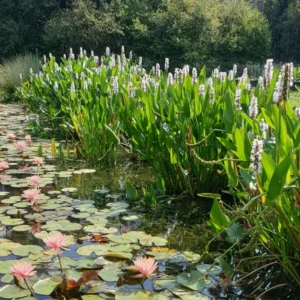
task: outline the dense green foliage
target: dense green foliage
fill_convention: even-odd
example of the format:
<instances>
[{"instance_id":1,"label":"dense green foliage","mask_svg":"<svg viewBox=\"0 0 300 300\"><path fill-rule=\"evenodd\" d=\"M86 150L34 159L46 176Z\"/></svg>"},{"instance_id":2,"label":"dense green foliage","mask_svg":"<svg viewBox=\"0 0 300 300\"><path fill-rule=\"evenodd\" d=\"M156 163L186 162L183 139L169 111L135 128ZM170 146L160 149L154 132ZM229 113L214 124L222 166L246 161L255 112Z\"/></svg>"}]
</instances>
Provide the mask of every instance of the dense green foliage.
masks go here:
<instances>
[{"instance_id":1,"label":"dense green foliage","mask_svg":"<svg viewBox=\"0 0 300 300\"><path fill-rule=\"evenodd\" d=\"M263 16L246 1L236 2L227 0L222 2L217 0L201 1L182 0L162 1L129 0L123 1L108 1L74 0L66 3L56 0L46 1L37 3L33 0L28 0L20 2L1 1L0 14L1 20L0 43L5 46L0 48L0 58L6 57L29 50L33 52L45 53L50 52L56 55L66 52L69 47L91 49L102 55L108 44L114 52L123 45L128 49L134 49L136 56L148 57L148 65L158 62L162 63L165 57L170 57L171 67L182 65L186 63L197 65L217 62L223 64L227 62L232 63L261 62L270 54L270 34L267 22Z\"/></svg>"},{"instance_id":2,"label":"dense green foliage","mask_svg":"<svg viewBox=\"0 0 300 300\"><path fill-rule=\"evenodd\" d=\"M59 8L59 0L25 0L20 1L2 0L0 3L0 17L1 21L0 26L0 58L5 58L29 51L34 52L41 49L42 43L42 35L44 26L51 16L51 14Z\"/></svg>"},{"instance_id":3,"label":"dense green foliage","mask_svg":"<svg viewBox=\"0 0 300 300\"><path fill-rule=\"evenodd\" d=\"M237 245L244 246L244 241L256 244L255 250L260 249L260 259L264 260L265 255L280 264L285 272L300 284L298 268L300 243L299 232L300 156L300 108L292 109L288 102L289 91L293 76L293 64L285 64L281 71L273 71L272 60L267 61L266 71L255 88L251 88L246 69L240 78L235 78L235 68L227 74L216 69L208 79L204 66L198 75L197 69L189 70L188 65L172 74L160 69L158 65L148 73L142 67L142 63L137 65L125 56L124 52L119 56L87 57L82 50L79 58L62 59L60 66L52 56L43 67L43 73L38 76L33 75L20 91L20 95L33 111L43 115L53 124L53 128L73 136L81 153L89 158L100 159L115 152L118 145L150 164L157 173L157 190L162 193L187 193L195 197L198 195L215 198L211 213L211 225L222 238L233 244L218 260L221 264L227 253ZM226 185L238 204L227 209L217 202L221 195L202 193L222 190ZM148 191L149 196L154 197L153 186ZM254 251L248 247L242 251Z\"/></svg>"},{"instance_id":4,"label":"dense green foliage","mask_svg":"<svg viewBox=\"0 0 300 300\"><path fill-rule=\"evenodd\" d=\"M296 62L300 62L300 39L300 15L299 2L295 0L286 1L284 0L266 0L263 6L260 7L261 11L265 14L270 24L272 36L272 48L273 56L276 60L281 61L292 60Z\"/></svg>"}]
</instances>

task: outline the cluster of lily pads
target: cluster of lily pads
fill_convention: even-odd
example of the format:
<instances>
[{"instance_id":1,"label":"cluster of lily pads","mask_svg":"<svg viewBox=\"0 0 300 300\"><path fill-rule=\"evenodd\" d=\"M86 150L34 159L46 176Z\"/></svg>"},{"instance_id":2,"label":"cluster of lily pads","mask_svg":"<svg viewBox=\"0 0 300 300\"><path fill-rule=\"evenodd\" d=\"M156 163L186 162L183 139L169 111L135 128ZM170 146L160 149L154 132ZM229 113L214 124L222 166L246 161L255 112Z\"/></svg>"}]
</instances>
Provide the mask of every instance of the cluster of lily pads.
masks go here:
<instances>
[{"instance_id":1,"label":"cluster of lily pads","mask_svg":"<svg viewBox=\"0 0 300 300\"><path fill-rule=\"evenodd\" d=\"M98 190L110 200L103 209L97 209L93 200L76 199L72 196L79 187L66 187L59 190L54 190L54 183L57 178L67 178L75 174L94 173L94 169L80 169L61 172L56 170L56 166L42 162L36 166L32 163L41 144L46 160L50 157L51 141L30 141L26 147L26 153L15 147L15 139L24 136L22 123L25 117L18 107L9 107L9 115L5 110L5 120L0 112L0 125L3 129L3 134L0 138L1 148L1 160L7 162L8 167L1 170L0 217L0 258L0 298L29 300L42 295L57 299L63 297L69 298L94 299L207 299L202 293L215 284L222 271L220 267L200 264L201 255L188 251L179 252L168 247L168 240L159 236L153 236L142 231L130 231L121 227L114 219L119 218L129 223L137 223L140 217L130 214L128 203L112 195L107 195L108 190ZM50 238L60 233L67 234L61 253L47 247ZM22 196L35 179L39 184L35 187L39 191L32 203ZM30 272L28 277L16 276L20 262L27 262L36 272ZM8 138L7 133L15 131L13 142ZM147 256L148 260L143 261Z\"/></svg>"}]
</instances>

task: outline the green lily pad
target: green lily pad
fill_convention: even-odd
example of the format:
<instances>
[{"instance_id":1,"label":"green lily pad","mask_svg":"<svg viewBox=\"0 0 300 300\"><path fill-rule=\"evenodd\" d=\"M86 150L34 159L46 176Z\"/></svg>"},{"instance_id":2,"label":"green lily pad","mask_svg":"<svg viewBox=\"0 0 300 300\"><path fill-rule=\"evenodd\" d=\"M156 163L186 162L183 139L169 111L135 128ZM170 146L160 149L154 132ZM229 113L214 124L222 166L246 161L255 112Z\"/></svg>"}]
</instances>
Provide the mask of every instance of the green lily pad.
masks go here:
<instances>
[{"instance_id":1,"label":"green lily pad","mask_svg":"<svg viewBox=\"0 0 300 300\"><path fill-rule=\"evenodd\" d=\"M12 251L14 255L18 256L27 257L30 253L33 254L37 254L44 250L43 249L43 248L39 246L35 245L23 245L21 246L16 248Z\"/></svg>"},{"instance_id":2,"label":"green lily pad","mask_svg":"<svg viewBox=\"0 0 300 300\"><path fill-rule=\"evenodd\" d=\"M139 238L140 245L141 244L145 246L154 246L152 245L159 246L163 246L167 245L168 241L166 239L159 237L153 237L150 235L144 234L143 236Z\"/></svg>"},{"instance_id":3,"label":"green lily pad","mask_svg":"<svg viewBox=\"0 0 300 300\"><path fill-rule=\"evenodd\" d=\"M5 191L1 191L0 194L0 196L5 196L9 194L9 192Z\"/></svg>"},{"instance_id":4,"label":"green lily pad","mask_svg":"<svg viewBox=\"0 0 300 300\"><path fill-rule=\"evenodd\" d=\"M93 244L91 245L86 245L78 248L77 251L78 254L84 256L89 256L93 253L99 256L100 256L104 254L109 250L109 246L104 244L93 245Z\"/></svg>"},{"instance_id":5,"label":"green lily pad","mask_svg":"<svg viewBox=\"0 0 300 300\"><path fill-rule=\"evenodd\" d=\"M88 213L80 213L76 214L72 214L71 216L72 218L83 219L87 218L91 215Z\"/></svg>"},{"instance_id":6,"label":"green lily pad","mask_svg":"<svg viewBox=\"0 0 300 300\"><path fill-rule=\"evenodd\" d=\"M94 169L79 169L81 170L77 170L72 173L77 174L82 174L93 173L97 171Z\"/></svg>"},{"instance_id":7,"label":"green lily pad","mask_svg":"<svg viewBox=\"0 0 300 300\"><path fill-rule=\"evenodd\" d=\"M183 300L209 300L210 298L198 292L189 292L183 291L185 292L179 291L172 292Z\"/></svg>"},{"instance_id":8,"label":"green lily pad","mask_svg":"<svg viewBox=\"0 0 300 300\"><path fill-rule=\"evenodd\" d=\"M4 261L0 261L0 274L11 274L11 269L10 269L14 263L18 262L18 260L6 260Z\"/></svg>"},{"instance_id":9,"label":"green lily pad","mask_svg":"<svg viewBox=\"0 0 300 300\"><path fill-rule=\"evenodd\" d=\"M61 220L57 221L51 220L52 221L48 221L44 226L43 224L42 229L44 229L50 231L57 231L55 230L66 232L72 231L76 231L81 230L82 226L81 224L76 223L72 223L68 220ZM56 213L57 215L57 212Z\"/></svg>"},{"instance_id":10,"label":"green lily pad","mask_svg":"<svg viewBox=\"0 0 300 300\"><path fill-rule=\"evenodd\" d=\"M222 268L218 266L214 266L207 264L196 265L196 269L203 274L214 275L220 275L222 272Z\"/></svg>"},{"instance_id":11,"label":"green lily pad","mask_svg":"<svg viewBox=\"0 0 300 300\"><path fill-rule=\"evenodd\" d=\"M30 295L32 293L28 290L22 289L18 287L15 285L7 285L0 288L0 297L6 299L11 299L22 298Z\"/></svg>"},{"instance_id":12,"label":"green lily pad","mask_svg":"<svg viewBox=\"0 0 300 300\"><path fill-rule=\"evenodd\" d=\"M80 297L84 300L103 300L101 299L105 300L106 299L98 295L84 295Z\"/></svg>"},{"instance_id":13,"label":"green lily pad","mask_svg":"<svg viewBox=\"0 0 300 300\"><path fill-rule=\"evenodd\" d=\"M4 220L1 221L2 225L10 226L14 226L21 225L25 222L24 221L23 219L16 218L13 218Z\"/></svg>"},{"instance_id":14,"label":"green lily pad","mask_svg":"<svg viewBox=\"0 0 300 300\"><path fill-rule=\"evenodd\" d=\"M0 257L5 257L11 254L11 251L4 249L0 249Z\"/></svg>"},{"instance_id":15,"label":"green lily pad","mask_svg":"<svg viewBox=\"0 0 300 300\"><path fill-rule=\"evenodd\" d=\"M13 204L17 202L21 201L21 199L14 199L8 198L10 199L5 199L1 200L1 203L8 204Z\"/></svg>"},{"instance_id":16,"label":"green lily pad","mask_svg":"<svg viewBox=\"0 0 300 300\"><path fill-rule=\"evenodd\" d=\"M21 246L21 244L12 242L9 240L6 241L6 240L2 241L1 241L0 245L0 249L5 250L12 250L20 246Z\"/></svg>"},{"instance_id":17,"label":"green lily pad","mask_svg":"<svg viewBox=\"0 0 300 300\"><path fill-rule=\"evenodd\" d=\"M19 208L25 208L30 206L32 205L28 202L21 202L13 204L14 207Z\"/></svg>"},{"instance_id":18,"label":"green lily pad","mask_svg":"<svg viewBox=\"0 0 300 300\"><path fill-rule=\"evenodd\" d=\"M14 276L10 274L6 274L1 278L1 282L4 283L8 284L12 282L14 278Z\"/></svg>"},{"instance_id":19,"label":"green lily pad","mask_svg":"<svg viewBox=\"0 0 300 300\"><path fill-rule=\"evenodd\" d=\"M36 262L44 263L47 262L51 262L53 254L54 254L54 250L49 250L49 254L48 256L48 251L46 252L42 252L35 254L30 254L28 257L29 260Z\"/></svg>"},{"instance_id":20,"label":"green lily pad","mask_svg":"<svg viewBox=\"0 0 300 300\"><path fill-rule=\"evenodd\" d=\"M189 273L183 272L177 276L177 282L190 289L196 291L200 291L211 286L213 282L213 279L209 277L204 277L203 274L198 271L194 270L193 270Z\"/></svg>"},{"instance_id":21,"label":"green lily pad","mask_svg":"<svg viewBox=\"0 0 300 300\"><path fill-rule=\"evenodd\" d=\"M71 193L76 192L79 190L77 188L69 187L68 188L64 188L60 191L65 192L70 192Z\"/></svg>"},{"instance_id":22,"label":"green lily pad","mask_svg":"<svg viewBox=\"0 0 300 300\"><path fill-rule=\"evenodd\" d=\"M51 278L45 278L47 279L40 280L36 283L32 287L35 293L42 295L47 295L47 296L51 294L54 290L60 283L60 282L53 281Z\"/></svg>"},{"instance_id":23,"label":"green lily pad","mask_svg":"<svg viewBox=\"0 0 300 300\"><path fill-rule=\"evenodd\" d=\"M84 231L87 232L97 232L105 234L110 234L119 232L118 231L118 229L113 227L109 228L103 227L105 226L97 225L88 225L84 227Z\"/></svg>"},{"instance_id":24,"label":"green lily pad","mask_svg":"<svg viewBox=\"0 0 300 300\"><path fill-rule=\"evenodd\" d=\"M99 275L104 281L109 282L113 282L118 281L119 276L120 272L118 269L111 269L107 270L103 269L99 272Z\"/></svg>"},{"instance_id":25,"label":"green lily pad","mask_svg":"<svg viewBox=\"0 0 300 300\"><path fill-rule=\"evenodd\" d=\"M24 219L25 218L29 220L35 220L41 217L43 215L39 213L35 213L33 214L28 214L24 215Z\"/></svg>"},{"instance_id":26,"label":"green lily pad","mask_svg":"<svg viewBox=\"0 0 300 300\"><path fill-rule=\"evenodd\" d=\"M174 256L169 257L168 262L173 263L194 263L200 260L201 256L198 254L193 252L187 251L183 251L185 252L175 254Z\"/></svg>"},{"instance_id":27,"label":"green lily pad","mask_svg":"<svg viewBox=\"0 0 300 300\"><path fill-rule=\"evenodd\" d=\"M128 221L135 221L139 219L139 217L135 215L130 215L132 216L126 216L122 217L123 220Z\"/></svg>"},{"instance_id":28,"label":"green lily pad","mask_svg":"<svg viewBox=\"0 0 300 300\"><path fill-rule=\"evenodd\" d=\"M52 195L57 195L61 194L61 191L57 191L53 190L55 191L48 191L47 194Z\"/></svg>"},{"instance_id":29,"label":"green lily pad","mask_svg":"<svg viewBox=\"0 0 300 300\"><path fill-rule=\"evenodd\" d=\"M74 260L69 257L61 257L61 261L62 263L63 269L68 269L68 268L77 266L77 261ZM59 259L55 260L54 265L55 267L59 269L60 267L59 260L57 260Z\"/></svg>"},{"instance_id":30,"label":"green lily pad","mask_svg":"<svg viewBox=\"0 0 300 300\"><path fill-rule=\"evenodd\" d=\"M17 225L19 226L14 226L13 229L13 231L18 232L29 232L31 230L31 226L27 225Z\"/></svg>"},{"instance_id":31,"label":"green lily pad","mask_svg":"<svg viewBox=\"0 0 300 300\"><path fill-rule=\"evenodd\" d=\"M46 210L54 210L60 207L60 204L52 203L54 204L46 204L41 206L41 209Z\"/></svg>"},{"instance_id":32,"label":"green lily pad","mask_svg":"<svg viewBox=\"0 0 300 300\"><path fill-rule=\"evenodd\" d=\"M159 294L157 293L155 294L148 291L134 290L131 291L119 292L118 292L115 298L117 300L170 300L173 299L161 293Z\"/></svg>"},{"instance_id":33,"label":"green lily pad","mask_svg":"<svg viewBox=\"0 0 300 300\"><path fill-rule=\"evenodd\" d=\"M168 278L164 278L155 280L154 287L155 290L167 289L173 292L178 291L186 291L186 289L182 287L182 285L181 284L177 282L175 277L166 277Z\"/></svg>"},{"instance_id":34,"label":"green lily pad","mask_svg":"<svg viewBox=\"0 0 300 300\"><path fill-rule=\"evenodd\" d=\"M131 253L125 252L108 252L102 255L105 257L111 257L123 259L132 259L133 255Z\"/></svg>"}]
</instances>

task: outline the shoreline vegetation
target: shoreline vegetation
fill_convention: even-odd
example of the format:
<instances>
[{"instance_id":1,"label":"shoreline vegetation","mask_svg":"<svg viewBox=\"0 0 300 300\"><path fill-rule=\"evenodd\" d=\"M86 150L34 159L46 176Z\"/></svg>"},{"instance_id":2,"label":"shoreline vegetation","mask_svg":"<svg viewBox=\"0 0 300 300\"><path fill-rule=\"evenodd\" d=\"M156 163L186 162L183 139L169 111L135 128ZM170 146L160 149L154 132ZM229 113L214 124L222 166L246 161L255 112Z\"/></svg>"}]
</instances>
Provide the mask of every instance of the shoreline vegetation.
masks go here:
<instances>
[{"instance_id":1,"label":"shoreline vegetation","mask_svg":"<svg viewBox=\"0 0 300 300\"><path fill-rule=\"evenodd\" d=\"M76 0L19 1L1 0L0 7L0 97L1 102L0 117L0 299L42 299L46 296L52 299L75 299L85 300L108 299L206 300L220 297L254 299L258 300L292 298L300 292L300 83L299 12L297 1L261 0L255 2L224 0L126 0L122 1Z\"/></svg>"}]
</instances>

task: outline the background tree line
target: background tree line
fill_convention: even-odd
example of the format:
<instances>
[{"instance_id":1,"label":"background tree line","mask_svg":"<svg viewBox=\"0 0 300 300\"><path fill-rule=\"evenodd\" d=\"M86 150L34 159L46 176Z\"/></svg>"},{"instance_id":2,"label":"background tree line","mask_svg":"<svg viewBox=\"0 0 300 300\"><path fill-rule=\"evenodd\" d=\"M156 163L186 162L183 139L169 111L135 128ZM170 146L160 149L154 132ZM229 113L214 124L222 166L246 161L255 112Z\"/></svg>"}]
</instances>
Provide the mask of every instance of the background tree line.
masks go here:
<instances>
[{"instance_id":1,"label":"background tree line","mask_svg":"<svg viewBox=\"0 0 300 300\"><path fill-rule=\"evenodd\" d=\"M235 62L241 63L252 62L263 62L267 56L271 56L279 61L300 61L300 31L300 13L295 0L262 0L249 2L241 0L86 0L0 0L0 58L4 59L17 54L26 52L51 53L59 57L71 47L77 51L81 46L88 50L93 50L98 54L103 54L106 46L110 46L113 51L118 52L123 44L127 51L132 50L136 56L142 56L148 59L149 65L158 62L162 63L165 57L169 57L173 66L180 66L185 63L196 65L212 63L219 65Z\"/></svg>"}]
</instances>

